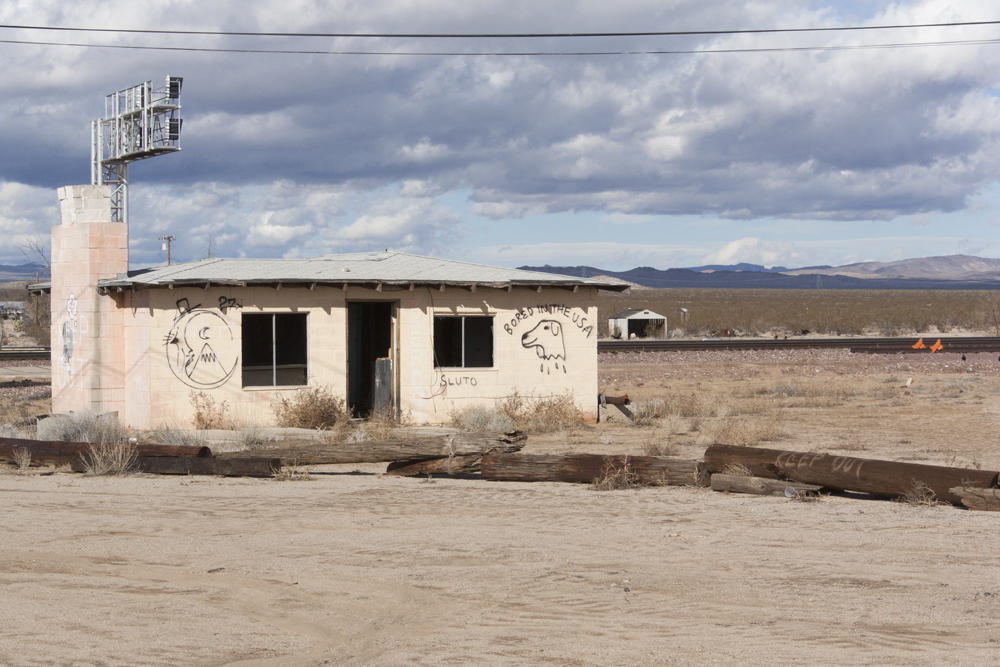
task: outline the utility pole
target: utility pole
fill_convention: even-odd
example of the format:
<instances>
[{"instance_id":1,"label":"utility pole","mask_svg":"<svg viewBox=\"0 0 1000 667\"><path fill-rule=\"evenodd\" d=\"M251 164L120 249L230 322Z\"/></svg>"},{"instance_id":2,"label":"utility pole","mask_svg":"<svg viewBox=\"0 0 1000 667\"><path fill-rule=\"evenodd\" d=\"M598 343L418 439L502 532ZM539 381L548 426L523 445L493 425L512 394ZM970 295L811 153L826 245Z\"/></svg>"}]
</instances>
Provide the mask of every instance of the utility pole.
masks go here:
<instances>
[{"instance_id":1,"label":"utility pole","mask_svg":"<svg viewBox=\"0 0 1000 667\"><path fill-rule=\"evenodd\" d=\"M168 267L171 263L171 243L175 237L171 235L167 235L163 237L160 237L160 240L166 241L162 245L162 249L165 249L167 252Z\"/></svg>"}]
</instances>

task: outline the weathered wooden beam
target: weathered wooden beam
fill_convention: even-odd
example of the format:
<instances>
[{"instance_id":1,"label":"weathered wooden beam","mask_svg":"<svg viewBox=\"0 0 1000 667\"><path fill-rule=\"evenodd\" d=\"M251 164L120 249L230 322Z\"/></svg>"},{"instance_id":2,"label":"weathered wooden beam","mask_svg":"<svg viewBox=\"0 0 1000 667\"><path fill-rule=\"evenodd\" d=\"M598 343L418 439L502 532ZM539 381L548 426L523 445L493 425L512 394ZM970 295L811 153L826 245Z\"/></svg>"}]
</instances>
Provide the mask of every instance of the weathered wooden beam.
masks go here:
<instances>
[{"instance_id":1,"label":"weathered wooden beam","mask_svg":"<svg viewBox=\"0 0 1000 667\"><path fill-rule=\"evenodd\" d=\"M392 476L458 475L465 475L480 472L481 454L467 455L418 461L400 461L388 463L386 474Z\"/></svg>"},{"instance_id":2,"label":"weathered wooden beam","mask_svg":"<svg viewBox=\"0 0 1000 667\"><path fill-rule=\"evenodd\" d=\"M1000 489L994 488L955 487L950 489L951 493L959 498L964 506L971 510L984 511L1000 511Z\"/></svg>"},{"instance_id":3,"label":"weathered wooden beam","mask_svg":"<svg viewBox=\"0 0 1000 667\"><path fill-rule=\"evenodd\" d=\"M497 481L592 483L606 474L611 467L623 467L627 461L631 470L636 476L636 483L646 485L678 485L707 486L708 479L702 462L690 460L662 457L582 454L554 455L494 454L484 456L481 463L481 472L484 479Z\"/></svg>"},{"instance_id":4,"label":"weathered wooden beam","mask_svg":"<svg viewBox=\"0 0 1000 667\"><path fill-rule=\"evenodd\" d=\"M249 477L271 477L282 465L280 459L263 457L232 459L205 458L152 457L138 456L134 471L153 474L180 475L207 475ZM71 467L74 472L86 472L85 462L79 457L72 460Z\"/></svg>"},{"instance_id":5,"label":"weathered wooden beam","mask_svg":"<svg viewBox=\"0 0 1000 667\"><path fill-rule=\"evenodd\" d=\"M893 497L903 496L913 491L915 483L923 483L933 491L938 500L960 505L962 499L949 490L959 486L993 487L997 485L998 472L858 458L817 453L809 453L724 445L711 445L705 452L704 459L709 473L724 472L728 465L740 465L746 468L755 476L790 480L817 485L836 490L853 491Z\"/></svg>"},{"instance_id":6,"label":"weathered wooden beam","mask_svg":"<svg viewBox=\"0 0 1000 667\"><path fill-rule=\"evenodd\" d=\"M32 453L32 462L62 464L90 453L92 445L88 443L32 440L28 439L0 438L0 460L13 463L14 449L25 449ZM149 444L136 444L137 454L142 457L165 457L206 458L212 456L211 449L203 446L180 446Z\"/></svg>"},{"instance_id":7,"label":"weathered wooden beam","mask_svg":"<svg viewBox=\"0 0 1000 667\"><path fill-rule=\"evenodd\" d=\"M715 491L723 492L781 496L786 495L786 489L791 488L799 495L816 495L822 488L822 486L789 481L738 475L728 475L714 472L711 476L711 488Z\"/></svg>"},{"instance_id":8,"label":"weathered wooden beam","mask_svg":"<svg viewBox=\"0 0 1000 667\"><path fill-rule=\"evenodd\" d=\"M263 455L281 458L285 462L295 462L301 465L313 465L426 460L453 456L480 455L493 451L509 453L519 451L528 437L517 431L505 434L489 433L466 433L442 432L431 429L429 433L421 434L415 429L400 438L384 442L349 442L333 444L310 442L285 443L275 447L262 450L219 453L219 458L243 458Z\"/></svg>"}]
</instances>

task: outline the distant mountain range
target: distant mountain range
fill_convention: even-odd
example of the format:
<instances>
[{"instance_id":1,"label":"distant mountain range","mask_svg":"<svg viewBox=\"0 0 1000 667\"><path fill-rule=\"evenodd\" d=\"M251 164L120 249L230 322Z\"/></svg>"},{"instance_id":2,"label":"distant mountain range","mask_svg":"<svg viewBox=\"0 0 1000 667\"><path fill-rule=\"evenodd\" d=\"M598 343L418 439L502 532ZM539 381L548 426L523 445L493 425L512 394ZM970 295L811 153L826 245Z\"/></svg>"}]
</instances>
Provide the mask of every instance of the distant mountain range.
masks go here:
<instances>
[{"instance_id":1,"label":"distant mountain range","mask_svg":"<svg viewBox=\"0 0 1000 667\"><path fill-rule=\"evenodd\" d=\"M521 269L579 277L607 276L650 288L682 288L686 287L803 289L1000 289L1000 259L981 258L962 255L920 258L887 263L865 262L838 267L822 266L788 269L784 267L767 268L754 264L717 265L661 270L645 267L619 272L588 266L563 267L541 266L522 266Z\"/></svg>"},{"instance_id":2,"label":"distant mountain range","mask_svg":"<svg viewBox=\"0 0 1000 667\"><path fill-rule=\"evenodd\" d=\"M37 271L41 280L48 280L50 276L47 268L38 264L30 263L19 265L0 265L0 282L15 282L30 281L34 283Z\"/></svg>"}]
</instances>

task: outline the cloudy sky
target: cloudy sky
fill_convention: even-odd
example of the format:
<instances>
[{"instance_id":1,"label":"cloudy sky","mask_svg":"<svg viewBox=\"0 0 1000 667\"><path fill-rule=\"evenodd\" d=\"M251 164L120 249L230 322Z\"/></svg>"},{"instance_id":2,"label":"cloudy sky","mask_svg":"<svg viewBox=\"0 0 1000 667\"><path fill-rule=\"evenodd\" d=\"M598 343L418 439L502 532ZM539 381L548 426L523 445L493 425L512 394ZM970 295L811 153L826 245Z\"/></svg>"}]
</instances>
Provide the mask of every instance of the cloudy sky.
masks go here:
<instances>
[{"instance_id":1,"label":"cloudy sky","mask_svg":"<svg viewBox=\"0 0 1000 667\"><path fill-rule=\"evenodd\" d=\"M208 36L69 32L0 28L0 40L173 48L381 52L381 56L126 49L0 42L0 264L23 262L16 245L58 223L57 186L89 182L89 121L104 114L104 94L150 79L184 76L182 152L131 165L131 253L133 268L165 262L158 236L175 235L174 258L187 260L219 256L299 257L385 248L507 266L588 264L618 270L644 265L663 268L741 261L790 267L959 253L1000 258L1000 42L1000 25L841 32L521 39ZM690 31L914 24L1000 20L1000 9L986 1L619 0L502 0L349 1L167 0L152 4L113 0L13 0L0 4L0 23L7 25L300 33L516 33ZM700 50L704 53L609 55L426 55L430 53L624 52ZM958 41L979 43L868 49L799 49Z\"/></svg>"}]
</instances>

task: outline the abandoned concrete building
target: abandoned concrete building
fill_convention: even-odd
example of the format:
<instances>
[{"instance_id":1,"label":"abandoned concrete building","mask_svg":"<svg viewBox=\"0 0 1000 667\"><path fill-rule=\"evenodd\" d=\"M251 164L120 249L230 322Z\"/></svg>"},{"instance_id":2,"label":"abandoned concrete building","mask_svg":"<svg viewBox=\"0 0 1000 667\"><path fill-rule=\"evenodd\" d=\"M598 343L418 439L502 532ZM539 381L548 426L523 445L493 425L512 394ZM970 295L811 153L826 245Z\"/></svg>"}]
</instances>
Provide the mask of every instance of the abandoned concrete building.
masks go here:
<instances>
[{"instance_id":1,"label":"abandoned concrete building","mask_svg":"<svg viewBox=\"0 0 1000 667\"><path fill-rule=\"evenodd\" d=\"M360 415L379 404L411 415L416 424L445 423L454 409L491 402L516 390L526 395L551 396L571 391L584 418L597 416L597 289L620 291L627 286L600 281L486 266L392 252L329 255L305 259L211 259L129 272L127 225L110 221L110 186L83 185L59 188L62 222L52 230L52 280L34 289L51 291L53 411L117 411L122 422L136 428L193 422L192 392L204 392L235 410L245 409L269 421L271 401L305 386L329 385Z\"/></svg>"}]
</instances>

